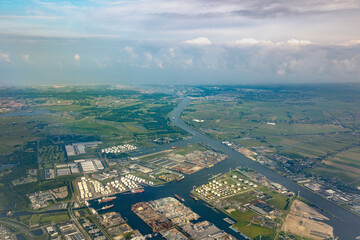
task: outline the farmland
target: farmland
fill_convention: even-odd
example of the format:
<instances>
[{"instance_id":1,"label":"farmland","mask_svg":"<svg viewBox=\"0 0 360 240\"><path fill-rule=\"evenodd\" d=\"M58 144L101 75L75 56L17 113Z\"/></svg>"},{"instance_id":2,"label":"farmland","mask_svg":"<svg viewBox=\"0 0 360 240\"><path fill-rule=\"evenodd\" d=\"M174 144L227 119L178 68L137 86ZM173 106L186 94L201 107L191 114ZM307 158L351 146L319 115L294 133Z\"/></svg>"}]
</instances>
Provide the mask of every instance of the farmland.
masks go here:
<instances>
[{"instance_id":1,"label":"farmland","mask_svg":"<svg viewBox=\"0 0 360 240\"><path fill-rule=\"evenodd\" d=\"M270 152L283 155L297 159L305 159L315 161L315 169L309 169L308 173L314 173L317 169L326 176L338 178L348 183L356 181L359 168L359 136L360 132L359 119L359 98L356 90L346 92L338 91L335 95L330 86L327 92L315 88L311 90L299 88L289 89L265 89L219 88L204 87L199 89L203 97L194 99L183 114L183 119L192 125L215 139L234 142L248 148L264 147Z\"/></svg>"}]
</instances>

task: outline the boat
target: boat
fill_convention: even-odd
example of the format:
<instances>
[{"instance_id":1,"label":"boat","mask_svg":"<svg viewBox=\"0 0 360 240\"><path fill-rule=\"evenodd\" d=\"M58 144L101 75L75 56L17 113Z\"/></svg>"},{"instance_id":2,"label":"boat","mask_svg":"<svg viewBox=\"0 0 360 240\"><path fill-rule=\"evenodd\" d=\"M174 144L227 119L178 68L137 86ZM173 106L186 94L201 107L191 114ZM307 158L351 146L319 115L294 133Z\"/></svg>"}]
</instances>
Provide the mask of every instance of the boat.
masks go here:
<instances>
[{"instance_id":1,"label":"boat","mask_svg":"<svg viewBox=\"0 0 360 240\"><path fill-rule=\"evenodd\" d=\"M101 210L105 210L113 207L115 205L113 204L109 205L106 205L101 208Z\"/></svg>"},{"instance_id":2,"label":"boat","mask_svg":"<svg viewBox=\"0 0 360 240\"><path fill-rule=\"evenodd\" d=\"M233 225L235 222L228 218L224 218L223 220L231 225Z\"/></svg>"},{"instance_id":3,"label":"boat","mask_svg":"<svg viewBox=\"0 0 360 240\"><path fill-rule=\"evenodd\" d=\"M98 203L108 202L112 201L116 199L116 196L112 196L114 197L104 197L100 199L98 199Z\"/></svg>"},{"instance_id":4,"label":"boat","mask_svg":"<svg viewBox=\"0 0 360 240\"><path fill-rule=\"evenodd\" d=\"M178 148L178 146L173 146L172 149L174 149Z\"/></svg>"},{"instance_id":5,"label":"boat","mask_svg":"<svg viewBox=\"0 0 360 240\"><path fill-rule=\"evenodd\" d=\"M144 192L144 189L140 188L142 189L133 189L132 188L131 193L140 193Z\"/></svg>"},{"instance_id":6,"label":"boat","mask_svg":"<svg viewBox=\"0 0 360 240\"><path fill-rule=\"evenodd\" d=\"M184 176L182 176L178 179L176 180L178 181L182 181L184 178Z\"/></svg>"},{"instance_id":7,"label":"boat","mask_svg":"<svg viewBox=\"0 0 360 240\"><path fill-rule=\"evenodd\" d=\"M176 194L173 195L179 200L183 202L185 201L185 199L181 197Z\"/></svg>"},{"instance_id":8,"label":"boat","mask_svg":"<svg viewBox=\"0 0 360 240\"><path fill-rule=\"evenodd\" d=\"M191 195L188 196L190 197L196 201L199 199L195 196Z\"/></svg>"}]
</instances>

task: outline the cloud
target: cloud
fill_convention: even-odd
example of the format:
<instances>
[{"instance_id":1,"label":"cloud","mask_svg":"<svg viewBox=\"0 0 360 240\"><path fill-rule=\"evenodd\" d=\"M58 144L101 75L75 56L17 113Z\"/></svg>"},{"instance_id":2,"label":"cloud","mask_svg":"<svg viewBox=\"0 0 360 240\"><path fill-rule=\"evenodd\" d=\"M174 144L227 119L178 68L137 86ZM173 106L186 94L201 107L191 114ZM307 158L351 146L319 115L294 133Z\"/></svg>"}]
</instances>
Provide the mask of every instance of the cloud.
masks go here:
<instances>
[{"instance_id":1,"label":"cloud","mask_svg":"<svg viewBox=\"0 0 360 240\"><path fill-rule=\"evenodd\" d=\"M157 67L162 69L164 68L163 63L160 59L156 58L154 58L152 54L148 52L144 52L145 60L145 64L142 65L143 68L148 68L155 64L156 67L157 65Z\"/></svg>"},{"instance_id":2,"label":"cloud","mask_svg":"<svg viewBox=\"0 0 360 240\"><path fill-rule=\"evenodd\" d=\"M162 61L156 58L155 60L154 58L154 61L159 68L163 69L164 67Z\"/></svg>"},{"instance_id":3,"label":"cloud","mask_svg":"<svg viewBox=\"0 0 360 240\"><path fill-rule=\"evenodd\" d=\"M22 57L23 61L25 61L27 63L31 63L30 60L30 58L28 54L23 54Z\"/></svg>"},{"instance_id":4,"label":"cloud","mask_svg":"<svg viewBox=\"0 0 360 240\"><path fill-rule=\"evenodd\" d=\"M151 62L153 58L152 54L148 53L150 52L145 52L144 55L147 61L150 62Z\"/></svg>"},{"instance_id":5,"label":"cloud","mask_svg":"<svg viewBox=\"0 0 360 240\"><path fill-rule=\"evenodd\" d=\"M109 66L110 66L114 65L112 63L112 59L110 57L106 57L102 60L100 60L96 58L91 61L93 62L100 68L105 68Z\"/></svg>"},{"instance_id":6,"label":"cloud","mask_svg":"<svg viewBox=\"0 0 360 240\"><path fill-rule=\"evenodd\" d=\"M311 41L307 40L299 40L295 39L291 39L286 42L286 43L290 45L307 45L312 44Z\"/></svg>"},{"instance_id":7,"label":"cloud","mask_svg":"<svg viewBox=\"0 0 360 240\"><path fill-rule=\"evenodd\" d=\"M251 38L244 38L246 39L237 40L231 43L234 43L232 44L245 45L249 45L258 44L259 42L258 40Z\"/></svg>"},{"instance_id":8,"label":"cloud","mask_svg":"<svg viewBox=\"0 0 360 240\"><path fill-rule=\"evenodd\" d=\"M77 61L81 60L80 59L80 58L79 54L75 54L74 56L74 60Z\"/></svg>"},{"instance_id":9,"label":"cloud","mask_svg":"<svg viewBox=\"0 0 360 240\"><path fill-rule=\"evenodd\" d=\"M359 10L359 5L356 1L340 0L329 0L325 1L321 0L310 0L296 1L292 0L288 1L278 0L269 1L263 0L257 0L251 1L245 0L233 5L234 7L232 14L239 16L251 18L265 19L274 18L297 17L305 16L318 15L329 13L343 12L350 11L354 11ZM229 3L230 1L224 1Z\"/></svg>"},{"instance_id":10,"label":"cloud","mask_svg":"<svg viewBox=\"0 0 360 240\"><path fill-rule=\"evenodd\" d=\"M212 43L208 38L204 37L201 37L197 38L190 40L185 41L186 44L199 45L211 45Z\"/></svg>"},{"instance_id":11,"label":"cloud","mask_svg":"<svg viewBox=\"0 0 360 240\"><path fill-rule=\"evenodd\" d=\"M184 62L183 68L186 68L193 67L193 60L191 59L186 59L182 62Z\"/></svg>"},{"instance_id":12,"label":"cloud","mask_svg":"<svg viewBox=\"0 0 360 240\"><path fill-rule=\"evenodd\" d=\"M252 38L244 38L240 40L231 41L226 43L226 44L236 46L241 46L258 45L271 45L275 44L271 41L267 40L259 40Z\"/></svg>"},{"instance_id":13,"label":"cloud","mask_svg":"<svg viewBox=\"0 0 360 240\"><path fill-rule=\"evenodd\" d=\"M13 20L24 19L35 20L57 20L62 18L58 16L53 16L35 15L29 15L25 16L21 15L0 15L0 19L7 20Z\"/></svg>"},{"instance_id":14,"label":"cloud","mask_svg":"<svg viewBox=\"0 0 360 240\"><path fill-rule=\"evenodd\" d=\"M344 42L339 44L339 45L344 46L349 46L360 45L360 40L351 40Z\"/></svg>"},{"instance_id":15,"label":"cloud","mask_svg":"<svg viewBox=\"0 0 360 240\"><path fill-rule=\"evenodd\" d=\"M11 62L11 60L8 53L3 53L5 52L0 51L0 62Z\"/></svg>"},{"instance_id":16,"label":"cloud","mask_svg":"<svg viewBox=\"0 0 360 240\"><path fill-rule=\"evenodd\" d=\"M75 63L78 64L79 64L80 60L80 55L79 54L75 54L74 57Z\"/></svg>"},{"instance_id":17,"label":"cloud","mask_svg":"<svg viewBox=\"0 0 360 240\"><path fill-rule=\"evenodd\" d=\"M259 40L252 38L244 38L244 39L227 42L226 44L234 46L241 46L258 45L277 46L304 46L313 44L311 41L307 40L289 39L291 40L277 42L273 42L269 40Z\"/></svg>"},{"instance_id":18,"label":"cloud","mask_svg":"<svg viewBox=\"0 0 360 240\"><path fill-rule=\"evenodd\" d=\"M174 57L175 55L174 48L169 48L168 51L169 51L170 57Z\"/></svg>"},{"instance_id":19,"label":"cloud","mask_svg":"<svg viewBox=\"0 0 360 240\"><path fill-rule=\"evenodd\" d=\"M279 69L278 71L277 69L277 74L281 76L285 74L285 70L283 69Z\"/></svg>"},{"instance_id":20,"label":"cloud","mask_svg":"<svg viewBox=\"0 0 360 240\"><path fill-rule=\"evenodd\" d=\"M127 45L124 49L127 54L129 55L131 60L135 60L138 56L138 55L134 53L134 49L132 47L128 46Z\"/></svg>"},{"instance_id":21,"label":"cloud","mask_svg":"<svg viewBox=\"0 0 360 240\"><path fill-rule=\"evenodd\" d=\"M100 38L115 38L129 40L142 40L169 41L173 43L193 38L193 36L205 36L215 43L245 38L247 34L256 39L269 39L273 41L280 41L280 39L303 38L313 41L334 42L340 41L344 42L360 35L360 29L354 27L353 22L360 22L360 5L358 0L304 0L300 1L292 0L244 0L240 1L232 0L194 0L172 1L162 0L142 1L103 1L95 0L80 4L76 1L56 1L50 4L44 4L31 1L27 1L15 11L4 11L0 17L0 28L2 33L26 36L38 36L58 38ZM11 9L10 1L6 1L1 5L4 9ZM48 18L53 20L43 21ZM189 45L194 40L189 40ZM68 24L64 25L65 20Z\"/></svg>"}]
</instances>

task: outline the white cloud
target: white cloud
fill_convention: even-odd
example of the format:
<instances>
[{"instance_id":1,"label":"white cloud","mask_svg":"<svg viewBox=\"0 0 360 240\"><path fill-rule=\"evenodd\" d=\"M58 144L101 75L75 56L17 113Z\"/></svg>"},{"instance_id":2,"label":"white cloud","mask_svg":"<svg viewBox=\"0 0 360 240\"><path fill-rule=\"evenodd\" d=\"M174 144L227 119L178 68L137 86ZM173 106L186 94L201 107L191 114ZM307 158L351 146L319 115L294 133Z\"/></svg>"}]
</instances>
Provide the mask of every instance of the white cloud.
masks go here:
<instances>
[{"instance_id":1,"label":"white cloud","mask_svg":"<svg viewBox=\"0 0 360 240\"><path fill-rule=\"evenodd\" d=\"M252 38L244 38L240 40L231 41L226 43L226 44L236 46L236 45L240 46L257 45L271 45L275 44L271 41L265 40L259 40Z\"/></svg>"},{"instance_id":2,"label":"white cloud","mask_svg":"<svg viewBox=\"0 0 360 240\"><path fill-rule=\"evenodd\" d=\"M145 60L146 61L145 64L142 65L143 68L148 68L152 65L150 64L154 64L158 67L162 69L163 67L164 69L163 63L160 59L156 58L154 58L152 54L148 52L144 52Z\"/></svg>"},{"instance_id":3,"label":"white cloud","mask_svg":"<svg viewBox=\"0 0 360 240\"><path fill-rule=\"evenodd\" d=\"M349 41L348 41L338 44L342 46L347 46L360 45L360 40L351 40Z\"/></svg>"},{"instance_id":4,"label":"white cloud","mask_svg":"<svg viewBox=\"0 0 360 240\"><path fill-rule=\"evenodd\" d=\"M147 61L150 62L151 62L153 58L152 54L148 53L150 52L145 52L144 54L146 58Z\"/></svg>"},{"instance_id":5,"label":"white cloud","mask_svg":"<svg viewBox=\"0 0 360 240\"><path fill-rule=\"evenodd\" d=\"M0 51L0 62L11 62L10 58L8 53L3 53L5 52Z\"/></svg>"},{"instance_id":6,"label":"white cloud","mask_svg":"<svg viewBox=\"0 0 360 240\"><path fill-rule=\"evenodd\" d=\"M264 45L275 45L279 46L280 45L299 46L303 46L312 44L312 42L308 40L304 40L292 39L286 41L274 42L267 40L259 40L252 38L244 38L244 39L227 42L227 44L232 45L255 45L259 44Z\"/></svg>"},{"instance_id":7,"label":"white cloud","mask_svg":"<svg viewBox=\"0 0 360 240\"><path fill-rule=\"evenodd\" d=\"M189 44L198 45L211 45L212 43L208 38L204 37L200 37L198 38L197 38L190 40L185 41L185 43Z\"/></svg>"},{"instance_id":8,"label":"white cloud","mask_svg":"<svg viewBox=\"0 0 360 240\"><path fill-rule=\"evenodd\" d=\"M251 38L243 38L245 39L238 40L231 42L230 43L238 45L249 45L258 44L259 42L258 40Z\"/></svg>"},{"instance_id":9,"label":"white cloud","mask_svg":"<svg viewBox=\"0 0 360 240\"><path fill-rule=\"evenodd\" d=\"M31 63L30 60L30 58L28 54L24 54L23 53L22 58L26 63Z\"/></svg>"},{"instance_id":10,"label":"white cloud","mask_svg":"<svg viewBox=\"0 0 360 240\"><path fill-rule=\"evenodd\" d=\"M169 48L169 53L171 57L174 57L175 55L174 48Z\"/></svg>"},{"instance_id":11,"label":"white cloud","mask_svg":"<svg viewBox=\"0 0 360 240\"><path fill-rule=\"evenodd\" d=\"M311 41L307 40L299 40L295 39L291 39L286 42L286 43L290 45L307 45L312 44Z\"/></svg>"},{"instance_id":12,"label":"white cloud","mask_svg":"<svg viewBox=\"0 0 360 240\"><path fill-rule=\"evenodd\" d=\"M185 62L187 65L192 65L193 64L193 60L191 59L186 59Z\"/></svg>"},{"instance_id":13,"label":"white cloud","mask_svg":"<svg viewBox=\"0 0 360 240\"><path fill-rule=\"evenodd\" d=\"M278 71L277 69L277 74L281 76L285 75L285 70L281 69L279 69Z\"/></svg>"},{"instance_id":14,"label":"white cloud","mask_svg":"<svg viewBox=\"0 0 360 240\"><path fill-rule=\"evenodd\" d=\"M138 55L134 53L134 49L132 47L128 46L127 45L124 49L126 53L130 56L131 60L135 60L138 56Z\"/></svg>"},{"instance_id":15,"label":"white cloud","mask_svg":"<svg viewBox=\"0 0 360 240\"><path fill-rule=\"evenodd\" d=\"M286 41L274 42L267 40L259 40L252 38L244 38L244 39L227 42L226 43L227 45L234 46L247 46L256 45L277 46L304 46L313 44L312 42L308 40L304 40L292 39Z\"/></svg>"},{"instance_id":16,"label":"white cloud","mask_svg":"<svg viewBox=\"0 0 360 240\"><path fill-rule=\"evenodd\" d=\"M75 54L74 57L75 63L78 64L79 64L80 60L80 55L79 54Z\"/></svg>"},{"instance_id":17,"label":"white cloud","mask_svg":"<svg viewBox=\"0 0 360 240\"><path fill-rule=\"evenodd\" d=\"M192 67L193 67L193 60L191 59L185 59L183 62L183 66L182 67L186 69Z\"/></svg>"},{"instance_id":18,"label":"white cloud","mask_svg":"<svg viewBox=\"0 0 360 240\"><path fill-rule=\"evenodd\" d=\"M114 65L112 63L112 59L108 57L106 57L102 60L97 59L97 58L92 60L92 62L93 62L100 68L106 68L106 67Z\"/></svg>"},{"instance_id":19,"label":"white cloud","mask_svg":"<svg viewBox=\"0 0 360 240\"><path fill-rule=\"evenodd\" d=\"M155 62L158 67L162 69L164 68L162 61L158 59L154 59Z\"/></svg>"}]
</instances>

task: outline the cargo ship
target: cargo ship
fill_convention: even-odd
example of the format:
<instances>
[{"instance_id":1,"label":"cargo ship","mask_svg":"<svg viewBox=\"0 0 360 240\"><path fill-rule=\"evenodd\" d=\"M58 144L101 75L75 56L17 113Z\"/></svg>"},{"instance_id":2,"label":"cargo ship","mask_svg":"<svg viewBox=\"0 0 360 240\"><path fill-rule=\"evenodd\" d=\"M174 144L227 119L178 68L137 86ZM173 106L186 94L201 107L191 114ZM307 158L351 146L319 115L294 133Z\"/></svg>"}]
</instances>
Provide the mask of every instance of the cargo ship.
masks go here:
<instances>
[{"instance_id":1,"label":"cargo ship","mask_svg":"<svg viewBox=\"0 0 360 240\"><path fill-rule=\"evenodd\" d=\"M177 180L178 182L183 180L184 178L184 176L182 176L178 179Z\"/></svg>"},{"instance_id":2,"label":"cargo ship","mask_svg":"<svg viewBox=\"0 0 360 240\"><path fill-rule=\"evenodd\" d=\"M112 201L116 199L116 196L112 196L114 197L104 197L100 199L98 199L98 203L108 202Z\"/></svg>"},{"instance_id":3,"label":"cargo ship","mask_svg":"<svg viewBox=\"0 0 360 240\"><path fill-rule=\"evenodd\" d=\"M188 196L190 197L196 201L199 199L195 196L191 195Z\"/></svg>"},{"instance_id":4,"label":"cargo ship","mask_svg":"<svg viewBox=\"0 0 360 240\"><path fill-rule=\"evenodd\" d=\"M131 193L140 193L144 192L144 189L133 189L132 188Z\"/></svg>"},{"instance_id":5,"label":"cargo ship","mask_svg":"<svg viewBox=\"0 0 360 240\"><path fill-rule=\"evenodd\" d=\"M176 194L173 195L179 200L183 202L186 200Z\"/></svg>"},{"instance_id":6,"label":"cargo ship","mask_svg":"<svg viewBox=\"0 0 360 240\"><path fill-rule=\"evenodd\" d=\"M228 218L224 218L223 220L231 225L233 225L235 222Z\"/></svg>"},{"instance_id":7,"label":"cargo ship","mask_svg":"<svg viewBox=\"0 0 360 240\"><path fill-rule=\"evenodd\" d=\"M101 208L101 210L105 210L113 207L115 205L112 204L110 205L106 205Z\"/></svg>"}]
</instances>

